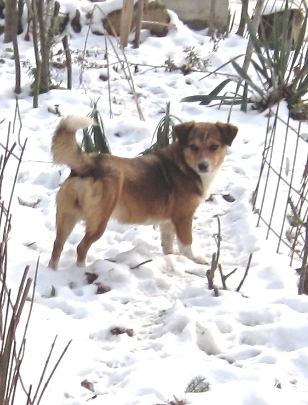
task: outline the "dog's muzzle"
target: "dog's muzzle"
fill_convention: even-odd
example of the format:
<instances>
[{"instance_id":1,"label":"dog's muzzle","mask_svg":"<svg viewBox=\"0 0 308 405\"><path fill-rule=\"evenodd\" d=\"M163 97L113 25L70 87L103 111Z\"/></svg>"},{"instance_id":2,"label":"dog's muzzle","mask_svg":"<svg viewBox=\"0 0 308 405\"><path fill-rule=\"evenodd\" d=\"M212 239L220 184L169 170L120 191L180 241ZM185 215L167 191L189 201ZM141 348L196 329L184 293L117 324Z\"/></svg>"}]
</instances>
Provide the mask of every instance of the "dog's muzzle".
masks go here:
<instances>
[{"instance_id":1,"label":"dog's muzzle","mask_svg":"<svg viewBox=\"0 0 308 405\"><path fill-rule=\"evenodd\" d=\"M210 166L208 162L207 161L203 161L198 163L198 171L201 173L208 173L210 169Z\"/></svg>"}]
</instances>

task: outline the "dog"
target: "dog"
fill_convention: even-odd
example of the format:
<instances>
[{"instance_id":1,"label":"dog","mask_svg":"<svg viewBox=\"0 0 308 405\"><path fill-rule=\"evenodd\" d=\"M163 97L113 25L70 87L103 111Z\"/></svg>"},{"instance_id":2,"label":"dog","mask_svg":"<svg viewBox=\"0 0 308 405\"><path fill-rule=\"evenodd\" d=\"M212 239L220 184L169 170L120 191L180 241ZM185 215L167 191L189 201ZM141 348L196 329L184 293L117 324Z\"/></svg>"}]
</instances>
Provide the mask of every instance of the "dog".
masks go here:
<instances>
[{"instance_id":1,"label":"dog","mask_svg":"<svg viewBox=\"0 0 308 405\"><path fill-rule=\"evenodd\" d=\"M56 199L57 206L56 219L56 236L50 261L48 266L56 271L64 244L78 221L83 220L86 228L84 236L77 248L77 266L85 266L87 253L92 244L103 235L110 217L126 224L160 224L162 250L166 254L172 254L174 240L176 235L180 253L197 263L205 263L205 258L193 256L192 247L192 226L193 216L200 203L208 197L211 184L222 166L228 148L232 143L238 131L237 127L228 123L207 123L191 121L177 124L174 129L177 140L168 146L152 153L132 158L126 158L97 153L84 153L76 141L76 131L92 125L93 121L88 117L70 115L61 119L53 136L51 150L55 164L65 164L70 167L71 173L61 186Z\"/></svg>"}]
</instances>

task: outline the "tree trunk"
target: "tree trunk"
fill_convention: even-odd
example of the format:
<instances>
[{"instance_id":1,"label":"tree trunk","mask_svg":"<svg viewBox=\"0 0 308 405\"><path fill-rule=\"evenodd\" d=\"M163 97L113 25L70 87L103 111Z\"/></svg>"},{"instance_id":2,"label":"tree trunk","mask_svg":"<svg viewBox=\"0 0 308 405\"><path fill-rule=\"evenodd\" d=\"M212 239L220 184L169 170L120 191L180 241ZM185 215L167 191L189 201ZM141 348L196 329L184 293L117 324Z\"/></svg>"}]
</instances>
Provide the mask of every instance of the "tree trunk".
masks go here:
<instances>
[{"instance_id":1,"label":"tree trunk","mask_svg":"<svg viewBox=\"0 0 308 405\"><path fill-rule=\"evenodd\" d=\"M66 56L66 60L67 78L67 89L71 90L72 88L72 68L71 53L69 47L68 37L69 36L65 35L62 40L62 42L64 50Z\"/></svg>"},{"instance_id":2,"label":"tree trunk","mask_svg":"<svg viewBox=\"0 0 308 405\"><path fill-rule=\"evenodd\" d=\"M31 17L32 23L33 39L33 43L36 63L36 67L34 76L33 91L33 108L38 108L38 102L39 90L41 78L41 61L39 49L39 37L38 33L39 27L38 29L37 13L36 0L32 0L31 3Z\"/></svg>"},{"instance_id":3,"label":"tree trunk","mask_svg":"<svg viewBox=\"0 0 308 405\"><path fill-rule=\"evenodd\" d=\"M248 6L249 0L242 0L242 8L241 13L240 22L237 33L236 34L243 37L245 28L246 27L245 14L247 15L248 13Z\"/></svg>"},{"instance_id":4,"label":"tree trunk","mask_svg":"<svg viewBox=\"0 0 308 405\"><path fill-rule=\"evenodd\" d=\"M45 7L45 2L41 0L36 0L36 4L38 16L39 35L40 41L41 66L40 91L40 93L45 93L49 91L50 87L49 57L50 51L48 44L47 37L47 32L46 27L48 27L48 22L46 22L48 10Z\"/></svg>"},{"instance_id":5,"label":"tree trunk","mask_svg":"<svg viewBox=\"0 0 308 405\"><path fill-rule=\"evenodd\" d=\"M21 77L20 58L18 45L17 36L16 34L15 37L13 39L14 59L15 67L15 84L14 93L17 95L21 93Z\"/></svg>"},{"instance_id":6,"label":"tree trunk","mask_svg":"<svg viewBox=\"0 0 308 405\"><path fill-rule=\"evenodd\" d=\"M5 5L5 15L4 36L4 43L8 43L13 41L14 37L16 37L17 33L18 12L17 11L17 0L6 0Z\"/></svg>"},{"instance_id":7,"label":"tree trunk","mask_svg":"<svg viewBox=\"0 0 308 405\"><path fill-rule=\"evenodd\" d=\"M18 35L22 33L23 32L22 19L23 12L24 10L25 0L18 0L17 10L18 16L18 24L17 33Z\"/></svg>"},{"instance_id":8,"label":"tree trunk","mask_svg":"<svg viewBox=\"0 0 308 405\"><path fill-rule=\"evenodd\" d=\"M144 4L144 0L139 0L137 5L136 20L136 30L134 42L134 48L139 48L140 40L140 36L142 25L143 12Z\"/></svg>"},{"instance_id":9,"label":"tree trunk","mask_svg":"<svg viewBox=\"0 0 308 405\"><path fill-rule=\"evenodd\" d=\"M5 11L5 22L4 39L4 43L12 42L13 44L14 57L15 69L15 85L14 92L19 95L21 91L21 81L20 60L19 53L17 36L18 24L18 17L17 0L6 0Z\"/></svg>"}]
</instances>

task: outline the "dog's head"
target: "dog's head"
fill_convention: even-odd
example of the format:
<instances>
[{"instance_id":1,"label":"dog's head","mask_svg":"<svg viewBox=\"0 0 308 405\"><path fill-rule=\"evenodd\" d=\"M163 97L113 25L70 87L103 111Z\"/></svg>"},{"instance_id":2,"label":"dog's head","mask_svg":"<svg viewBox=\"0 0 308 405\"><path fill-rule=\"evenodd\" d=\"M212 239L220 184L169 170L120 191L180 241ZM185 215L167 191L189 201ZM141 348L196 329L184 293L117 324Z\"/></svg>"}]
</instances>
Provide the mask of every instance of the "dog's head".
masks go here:
<instances>
[{"instance_id":1,"label":"dog's head","mask_svg":"<svg viewBox=\"0 0 308 405\"><path fill-rule=\"evenodd\" d=\"M175 128L175 133L178 139L179 144L182 146L186 163L200 175L206 175L218 169L222 164L227 151L227 147L231 145L238 131L237 127L231 124L227 124L218 122L216 124L190 121L176 125Z\"/></svg>"}]
</instances>

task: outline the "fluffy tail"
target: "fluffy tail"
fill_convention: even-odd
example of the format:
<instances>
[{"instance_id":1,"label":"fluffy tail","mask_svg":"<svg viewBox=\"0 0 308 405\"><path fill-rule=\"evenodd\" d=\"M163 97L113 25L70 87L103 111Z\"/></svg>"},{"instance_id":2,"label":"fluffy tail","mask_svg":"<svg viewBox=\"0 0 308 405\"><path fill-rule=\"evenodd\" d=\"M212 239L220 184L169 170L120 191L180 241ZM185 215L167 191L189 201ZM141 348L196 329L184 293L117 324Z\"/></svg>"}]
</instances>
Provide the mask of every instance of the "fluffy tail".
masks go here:
<instances>
[{"instance_id":1,"label":"fluffy tail","mask_svg":"<svg viewBox=\"0 0 308 405\"><path fill-rule=\"evenodd\" d=\"M77 172L82 172L86 165L86 155L79 146L76 141L75 134L77 130L96 124L91 118L82 116L70 115L68 117L62 118L55 131L52 141L51 150L53 155L53 159L56 164L65 164Z\"/></svg>"}]
</instances>

